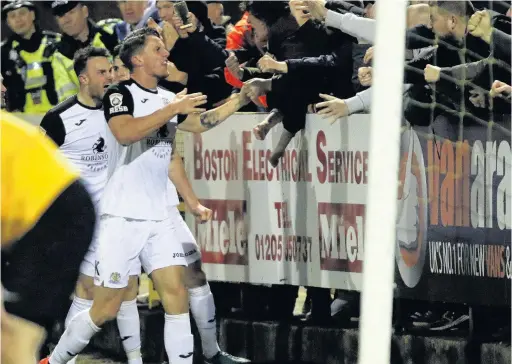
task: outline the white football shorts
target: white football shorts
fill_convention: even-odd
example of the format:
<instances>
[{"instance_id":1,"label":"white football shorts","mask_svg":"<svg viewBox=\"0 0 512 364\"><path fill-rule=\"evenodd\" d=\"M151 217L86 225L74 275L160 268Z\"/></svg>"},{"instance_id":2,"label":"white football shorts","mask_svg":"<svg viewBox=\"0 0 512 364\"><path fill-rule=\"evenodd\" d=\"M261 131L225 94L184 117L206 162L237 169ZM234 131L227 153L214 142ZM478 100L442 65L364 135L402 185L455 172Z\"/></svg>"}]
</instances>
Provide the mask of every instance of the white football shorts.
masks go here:
<instances>
[{"instance_id":1,"label":"white football shorts","mask_svg":"<svg viewBox=\"0 0 512 364\"><path fill-rule=\"evenodd\" d=\"M99 242L96 257L97 261L95 279L96 285L112 288L123 288L127 286L129 277L133 271L142 265L146 274L151 274L152 271L170 266L188 266L187 260L184 256L182 246L177 239L176 231L170 218L160 221L140 220L108 215L103 215L100 220Z\"/></svg>"},{"instance_id":2,"label":"white football shorts","mask_svg":"<svg viewBox=\"0 0 512 364\"><path fill-rule=\"evenodd\" d=\"M188 265L189 265L201 259L201 253L196 241L193 235L185 221L183 219L177 207L178 206L168 206L168 211L171 222L175 230L176 237L175 237L178 242L181 243L182 249L182 253L186 260Z\"/></svg>"}]
</instances>

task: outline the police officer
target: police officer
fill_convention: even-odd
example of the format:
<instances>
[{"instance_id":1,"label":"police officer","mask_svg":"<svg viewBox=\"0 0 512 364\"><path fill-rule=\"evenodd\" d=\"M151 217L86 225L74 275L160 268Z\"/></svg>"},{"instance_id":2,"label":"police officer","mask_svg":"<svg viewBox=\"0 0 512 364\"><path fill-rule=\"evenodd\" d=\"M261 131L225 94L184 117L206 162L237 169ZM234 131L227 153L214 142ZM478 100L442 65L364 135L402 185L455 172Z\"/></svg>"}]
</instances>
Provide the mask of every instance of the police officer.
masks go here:
<instances>
[{"instance_id":1,"label":"police officer","mask_svg":"<svg viewBox=\"0 0 512 364\"><path fill-rule=\"evenodd\" d=\"M2 8L2 20L6 22L13 34L1 46L1 72L7 90L6 94L8 110L30 113L44 113L59 102L76 92L77 88L72 77L59 59L57 44L60 38L59 34L47 31L42 31L37 24L37 10L33 3L22 0L9 3Z\"/></svg>"},{"instance_id":2,"label":"police officer","mask_svg":"<svg viewBox=\"0 0 512 364\"><path fill-rule=\"evenodd\" d=\"M89 19L89 11L87 6L83 3L79 1L72 1L61 0L52 2L52 11L63 34L59 47L59 52L71 61L76 51L89 45L101 48L106 48L111 54L118 43L117 37L109 23L101 27Z\"/></svg>"}]
</instances>

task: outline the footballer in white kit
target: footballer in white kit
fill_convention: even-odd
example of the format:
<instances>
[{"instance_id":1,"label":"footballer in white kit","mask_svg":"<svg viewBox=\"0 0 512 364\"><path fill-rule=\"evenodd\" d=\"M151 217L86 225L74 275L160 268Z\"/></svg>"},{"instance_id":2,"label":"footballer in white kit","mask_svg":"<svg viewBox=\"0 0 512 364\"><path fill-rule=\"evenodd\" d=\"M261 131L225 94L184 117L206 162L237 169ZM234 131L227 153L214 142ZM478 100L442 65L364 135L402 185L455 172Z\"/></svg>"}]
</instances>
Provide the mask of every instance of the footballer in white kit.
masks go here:
<instances>
[{"instance_id":1,"label":"footballer in white kit","mask_svg":"<svg viewBox=\"0 0 512 364\"><path fill-rule=\"evenodd\" d=\"M92 198L94 204L97 208L106 182L108 158L107 133L102 106L87 106L79 101L77 95L69 98L46 113L41 122L40 127L57 145L63 154L79 169L81 178ZM81 267L80 272L90 277L95 277L95 251L98 237L96 233Z\"/></svg>"},{"instance_id":2,"label":"footballer in white kit","mask_svg":"<svg viewBox=\"0 0 512 364\"><path fill-rule=\"evenodd\" d=\"M99 274L96 278L96 283L112 288L121 288L126 287L131 267L138 264L139 259L148 275L155 269L176 265L185 267L188 263L181 255L181 245L176 241L166 205L169 161L171 157L173 140L176 134L177 116L138 142L120 148L116 163L109 166L111 176L105 190L101 205L101 239L106 242L99 247ZM145 116L169 104L176 97L173 93L158 87L154 90L146 89L133 80L127 80L108 89L106 96L105 114L108 120L115 116L131 114L134 118Z\"/></svg>"},{"instance_id":3,"label":"footballer in white kit","mask_svg":"<svg viewBox=\"0 0 512 364\"><path fill-rule=\"evenodd\" d=\"M114 319L119 311L130 270L139 260L151 278L160 297L165 312L164 343L168 357L173 364L192 364L194 352L190 324L188 293L184 283L187 261L183 254L183 247L174 234L176 229L169 215L167 199L168 181L173 172L168 168L173 162L172 145L177 129L198 133L206 131L217 125L250 101L246 96L238 95L218 108L208 111L199 107L206 102L206 97L199 93L187 95L186 90L176 95L157 86L158 80L168 76L168 52L158 32L149 28L144 28L135 31L124 41L120 51L120 58L131 73L131 79L109 88L103 100L106 120L112 133L121 146L109 169L109 179L102 197L99 242L97 257L99 261L94 301L91 310L75 315L49 359L49 364L64 364L75 354L83 349L92 337L106 321ZM189 115L178 125L177 114ZM217 356L215 362L226 360Z\"/></svg>"},{"instance_id":4,"label":"footballer in white kit","mask_svg":"<svg viewBox=\"0 0 512 364\"><path fill-rule=\"evenodd\" d=\"M188 209L201 222L205 222L211 218L211 210L205 207L200 203L191 186L186 173L181 156L176 151L173 155L169 167L169 177L167 199L168 210L174 226L176 240L182 243L183 253L188 265L185 271L185 280L189 295L190 309L196 323L201 340L204 360L205 364L224 364L247 363L246 359L235 357L222 351L218 344L217 338L216 311L214 299L204 272L201 265L201 254L194 237L178 209L179 200L177 190L178 190ZM113 67L114 79L117 82L129 80L129 72L119 57L118 45L114 51ZM229 104L227 109L221 107L212 112L216 113L217 117L222 117L230 114L234 111ZM240 98L236 96L227 104L240 102ZM177 117L180 124L180 119L184 121L185 117L181 115ZM192 118L196 117L191 115L185 118Z\"/></svg>"},{"instance_id":5,"label":"footballer in white kit","mask_svg":"<svg viewBox=\"0 0 512 364\"><path fill-rule=\"evenodd\" d=\"M74 60L75 72L79 75L80 87L78 94L69 98L50 110L43 118L40 125L41 130L57 144L60 150L79 170L81 179L91 196L97 212L107 179L108 165L109 161L116 156L117 144L106 123L103 109L102 100L107 87L112 84L110 55L104 48L87 47L76 53ZM118 328L123 341L123 346L129 359L129 364L142 363L140 348L140 324L136 300L138 290L137 279L132 280L132 285L117 317ZM74 298L65 321L65 326L78 313L91 307L93 302L94 280L98 266L96 254L98 243L98 224L88 251L80 267L80 274L76 286ZM141 271L140 265L133 268L129 275L137 277ZM74 360L67 363L74 363Z\"/></svg>"},{"instance_id":6,"label":"footballer in white kit","mask_svg":"<svg viewBox=\"0 0 512 364\"><path fill-rule=\"evenodd\" d=\"M206 97L200 94L187 95L183 93L177 96L157 87L158 80L168 76L167 66L169 53L158 33L148 28L143 28L135 31L125 39L120 51L120 57L131 72L133 79L110 87L103 98L105 117L113 136L121 146L109 166L109 180L102 195L99 241L97 253L97 285L92 306L89 310L79 313L72 319L47 362L51 364L64 364L85 347L91 338L105 322L114 319L119 311L128 284L130 269L140 261L151 278L161 298L165 314L164 337L165 348L170 361L176 364L191 364L193 360L193 339L188 311L188 295L182 278L186 260L169 254L168 247L173 237L173 230L166 207L166 199L168 172L176 126L176 116L180 114L199 113L206 110L197 107L206 102Z\"/></svg>"}]
</instances>

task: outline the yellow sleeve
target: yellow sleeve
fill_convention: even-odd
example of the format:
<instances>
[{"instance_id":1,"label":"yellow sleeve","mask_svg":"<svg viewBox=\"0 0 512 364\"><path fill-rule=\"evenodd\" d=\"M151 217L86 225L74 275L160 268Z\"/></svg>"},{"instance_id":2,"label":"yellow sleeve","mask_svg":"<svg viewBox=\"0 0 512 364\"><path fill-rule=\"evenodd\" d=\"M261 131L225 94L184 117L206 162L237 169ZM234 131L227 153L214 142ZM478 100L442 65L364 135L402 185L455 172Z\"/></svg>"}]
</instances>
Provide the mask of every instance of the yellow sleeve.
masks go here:
<instances>
[{"instance_id":1,"label":"yellow sleeve","mask_svg":"<svg viewBox=\"0 0 512 364\"><path fill-rule=\"evenodd\" d=\"M79 83L78 78L76 74L73 69L73 60L66 57L59 52L54 52L52 60L52 66L54 74L55 83L55 87L58 97L59 102L61 102L68 98L68 97L73 96L78 93L79 89Z\"/></svg>"},{"instance_id":2,"label":"yellow sleeve","mask_svg":"<svg viewBox=\"0 0 512 364\"><path fill-rule=\"evenodd\" d=\"M122 19L114 18L107 18L109 19L104 19L99 21L96 23L97 25L98 26L104 29L104 30L108 29L111 31L108 33L112 34L115 26L118 24L123 22L123 20Z\"/></svg>"},{"instance_id":3,"label":"yellow sleeve","mask_svg":"<svg viewBox=\"0 0 512 364\"><path fill-rule=\"evenodd\" d=\"M55 144L35 127L9 113L0 112L1 132L1 231L2 246L18 239L31 229L57 197L74 181L79 178L79 173L60 152Z\"/></svg>"}]
</instances>

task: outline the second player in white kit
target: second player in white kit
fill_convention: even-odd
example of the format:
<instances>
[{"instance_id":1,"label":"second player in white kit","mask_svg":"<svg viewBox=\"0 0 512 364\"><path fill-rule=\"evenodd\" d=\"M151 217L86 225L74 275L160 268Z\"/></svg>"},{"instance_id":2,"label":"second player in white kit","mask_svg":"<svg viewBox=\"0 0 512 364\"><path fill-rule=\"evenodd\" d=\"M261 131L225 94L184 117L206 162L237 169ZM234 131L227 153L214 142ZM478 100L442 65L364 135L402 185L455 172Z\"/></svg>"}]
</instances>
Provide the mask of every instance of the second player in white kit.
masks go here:
<instances>
[{"instance_id":1,"label":"second player in white kit","mask_svg":"<svg viewBox=\"0 0 512 364\"><path fill-rule=\"evenodd\" d=\"M107 126L102 105L102 100L107 87L112 83L111 68L108 52L103 48L88 47L78 51L74 59L75 71L79 76L80 84L79 93L51 109L43 118L40 127L59 147L61 151L80 171L81 179L91 196L97 210L107 179L108 162L116 143ZM132 279L117 317L117 322L122 342L130 364L141 364L140 341L140 325L136 297L138 290L137 277L140 273L140 265L131 272ZM71 319L80 312L91 308L93 301L94 279L97 268L98 228L81 266L74 297L65 321L66 328ZM76 362L74 358L70 363Z\"/></svg>"}]
</instances>

